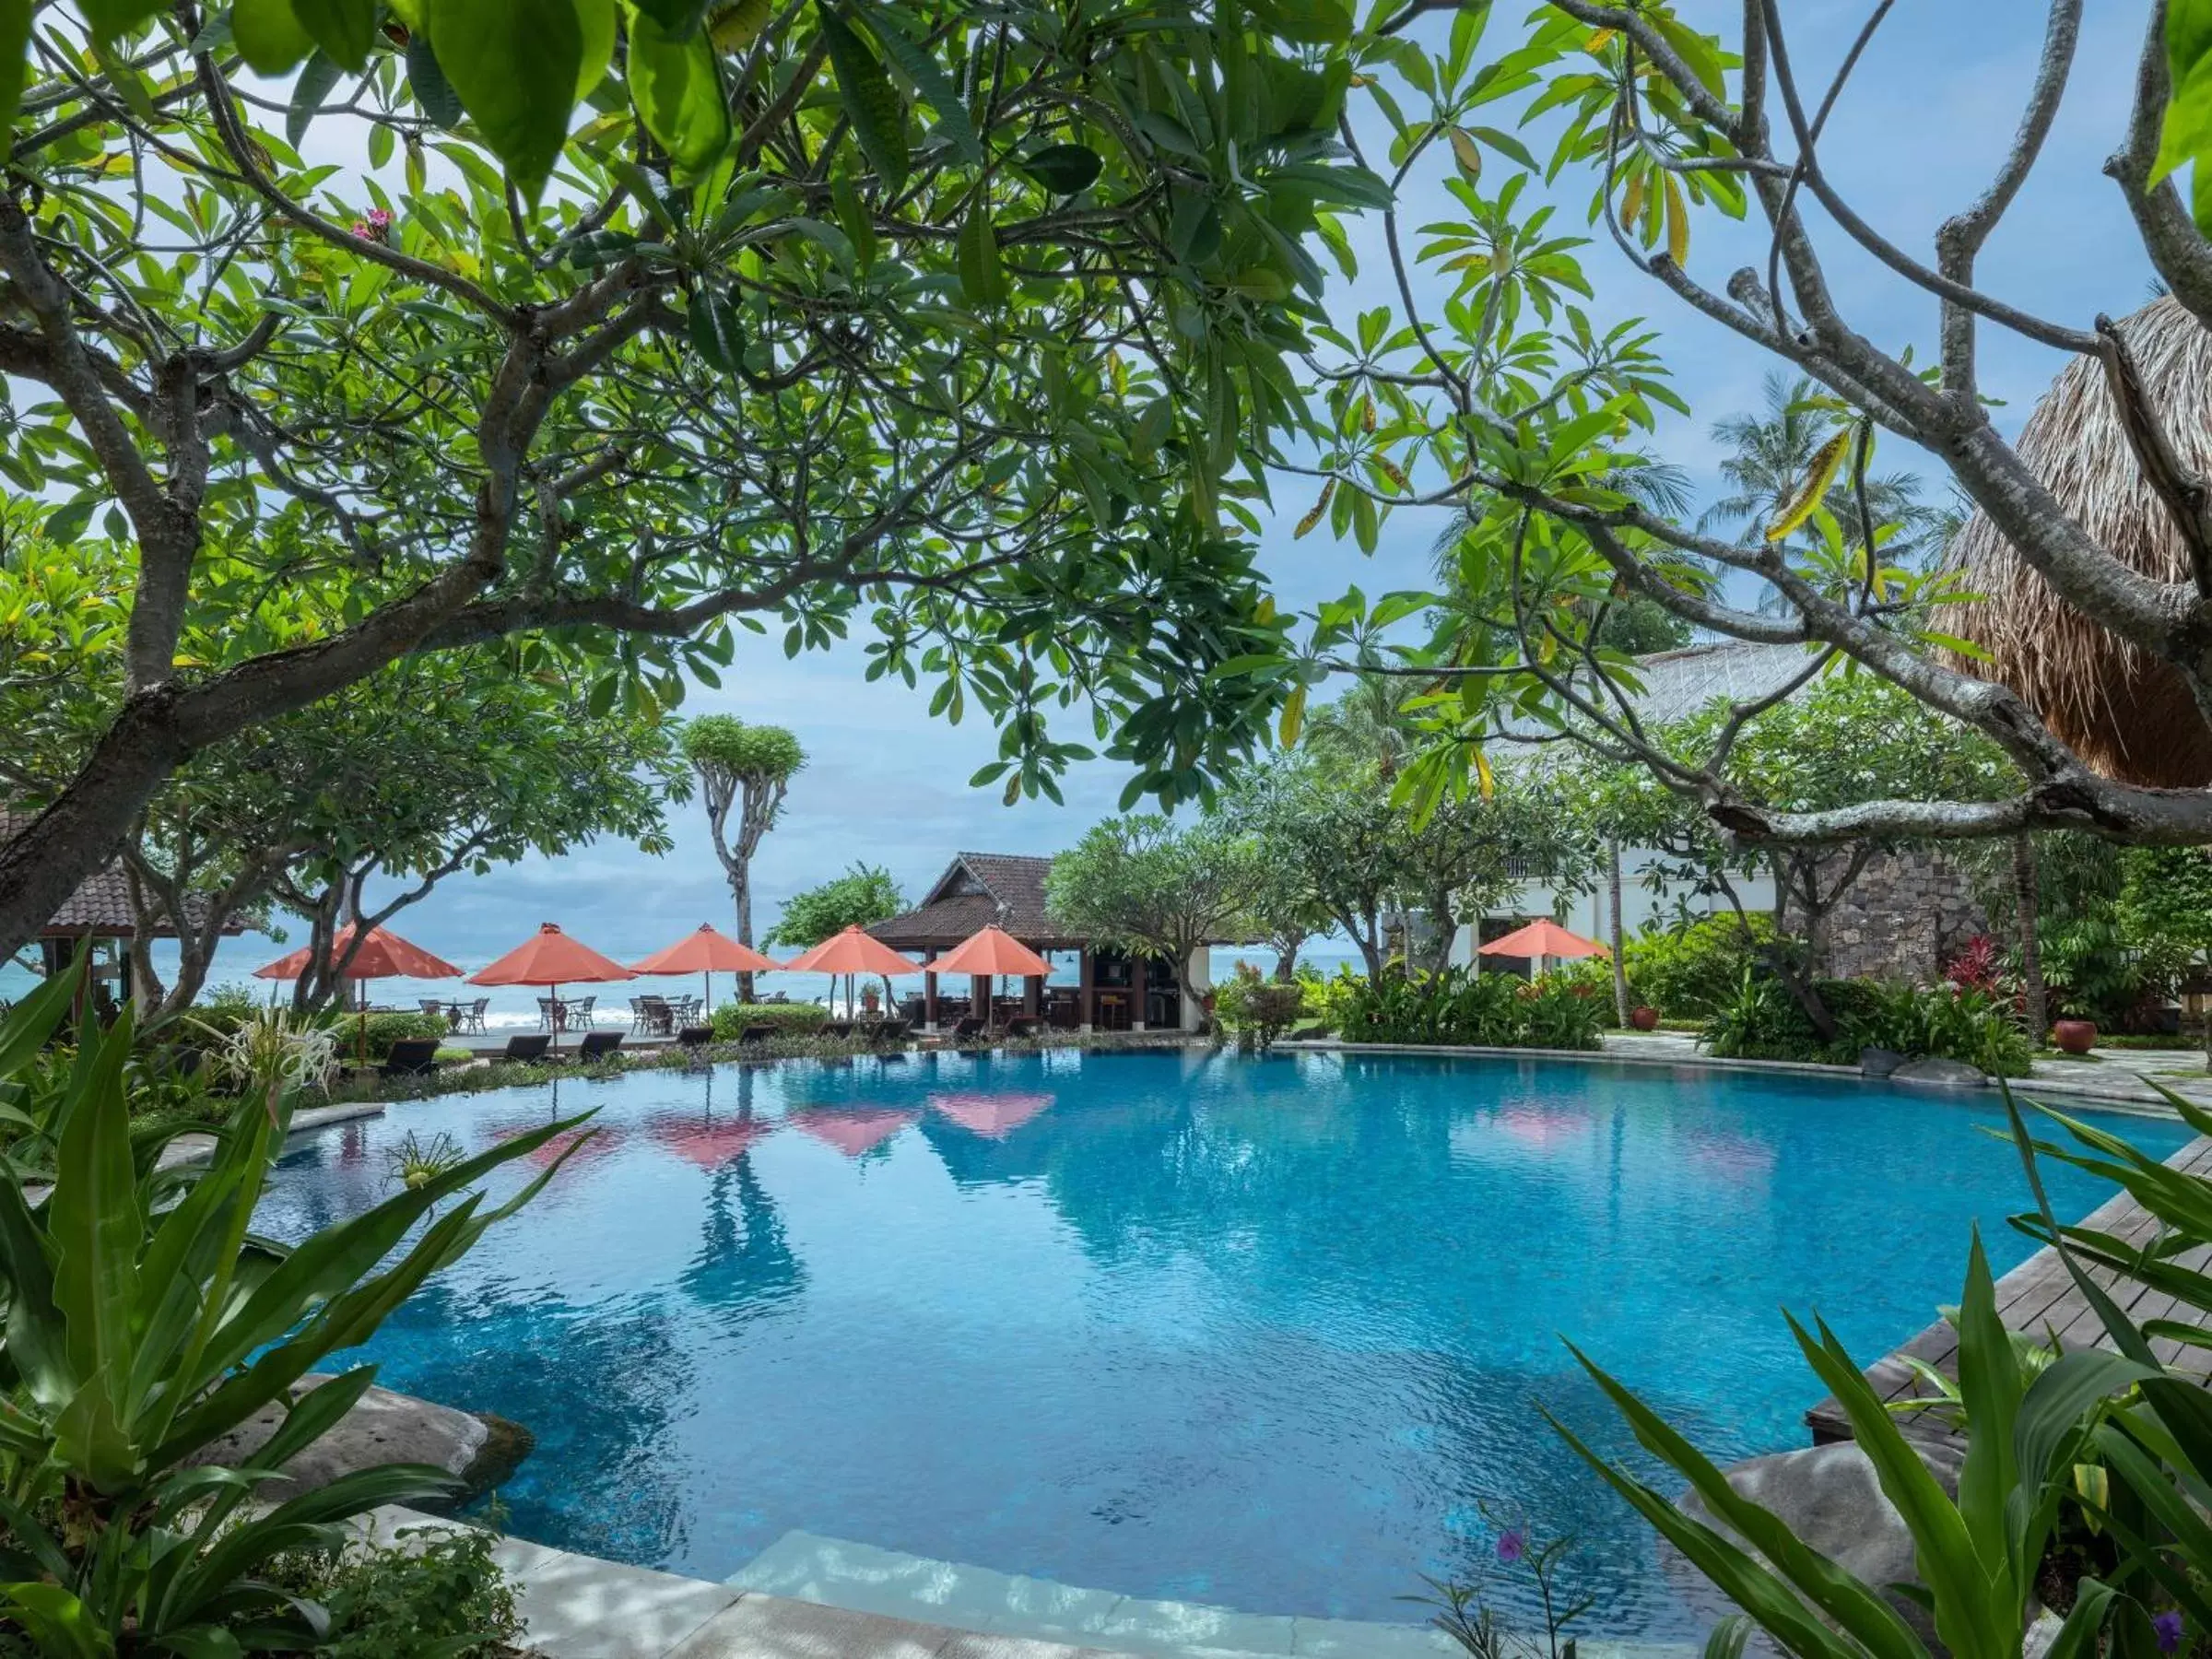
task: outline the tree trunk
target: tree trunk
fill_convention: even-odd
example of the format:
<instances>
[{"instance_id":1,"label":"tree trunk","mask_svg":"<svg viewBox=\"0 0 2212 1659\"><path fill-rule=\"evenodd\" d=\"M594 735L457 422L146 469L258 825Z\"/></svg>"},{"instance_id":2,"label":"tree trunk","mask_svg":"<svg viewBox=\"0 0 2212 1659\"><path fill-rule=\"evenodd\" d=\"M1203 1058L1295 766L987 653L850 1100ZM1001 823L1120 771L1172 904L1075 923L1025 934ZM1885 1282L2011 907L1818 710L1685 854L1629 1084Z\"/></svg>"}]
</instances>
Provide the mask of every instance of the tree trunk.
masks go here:
<instances>
[{"instance_id":1,"label":"tree trunk","mask_svg":"<svg viewBox=\"0 0 2212 1659\"><path fill-rule=\"evenodd\" d=\"M2023 1016L2031 1041L2039 1048L2047 1041L2050 1028L2047 993L2041 965L2039 933L2040 881L2037 857L2031 834L2023 832L2014 837L2011 852L2018 941L2021 959Z\"/></svg>"},{"instance_id":2,"label":"tree trunk","mask_svg":"<svg viewBox=\"0 0 2212 1659\"><path fill-rule=\"evenodd\" d=\"M1629 1028L1630 1011L1629 988L1623 956L1623 912L1620 850L1618 839L1609 839L1607 844L1608 866L1608 940L1611 955L1612 978L1618 1022L1624 1030Z\"/></svg>"},{"instance_id":3,"label":"tree trunk","mask_svg":"<svg viewBox=\"0 0 2212 1659\"><path fill-rule=\"evenodd\" d=\"M738 940L748 947L753 945L749 878L749 868L741 861L729 874L735 903ZM748 971L737 973L737 1001L742 1004L751 1004L754 999L754 974Z\"/></svg>"},{"instance_id":4,"label":"tree trunk","mask_svg":"<svg viewBox=\"0 0 2212 1659\"><path fill-rule=\"evenodd\" d=\"M1277 959L1273 977L1277 982L1288 984L1295 982L1297 957L1306 935L1287 935L1277 940Z\"/></svg>"}]
</instances>

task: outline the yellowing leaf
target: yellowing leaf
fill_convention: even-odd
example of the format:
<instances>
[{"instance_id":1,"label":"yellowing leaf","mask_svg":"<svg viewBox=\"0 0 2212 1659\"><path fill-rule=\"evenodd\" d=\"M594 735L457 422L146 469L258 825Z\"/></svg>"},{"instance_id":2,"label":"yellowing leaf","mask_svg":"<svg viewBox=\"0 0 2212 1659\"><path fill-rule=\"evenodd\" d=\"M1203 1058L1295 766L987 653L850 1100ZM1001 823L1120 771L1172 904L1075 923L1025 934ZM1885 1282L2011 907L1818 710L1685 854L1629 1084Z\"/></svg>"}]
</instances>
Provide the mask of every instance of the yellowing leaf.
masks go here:
<instances>
[{"instance_id":1,"label":"yellowing leaf","mask_svg":"<svg viewBox=\"0 0 2212 1659\"><path fill-rule=\"evenodd\" d=\"M1326 512L1335 489L1335 478L1330 478L1324 484L1320 495L1312 508L1299 522L1294 531L1294 539L1302 538L1317 525Z\"/></svg>"},{"instance_id":2,"label":"yellowing leaf","mask_svg":"<svg viewBox=\"0 0 2212 1659\"><path fill-rule=\"evenodd\" d=\"M1764 535L1769 544L1782 541L1805 524L1820 505L1834 482L1851 441L1852 432L1847 429L1837 432L1814 454L1803 485L1783 505Z\"/></svg>"},{"instance_id":3,"label":"yellowing leaf","mask_svg":"<svg viewBox=\"0 0 2212 1659\"><path fill-rule=\"evenodd\" d=\"M1681 189L1673 173L1665 171L1662 175L1665 194L1665 217L1669 259L1678 267L1686 265L1689 242L1689 225L1688 206Z\"/></svg>"},{"instance_id":4,"label":"yellowing leaf","mask_svg":"<svg viewBox=\"0 0 2212 1659\"><path fill-rule=\"evenodd\" d=\"M1464 128L1455 126L1450 129L1449 137L1458 169L1470 184L1478 182L1481 170L1481 152L1472 135Z\"/></svg>"},{"instance_id":5,"label":"yellowing leaf","mask_svg":"<svg viewBox=\"0 0 2212 1659\"><path fill-rule=\"evenodd\" d=\"M1623 228L1632 230L1639 217L1644 201L1647 175L1641 169L1630 172L1621 199L1619 218Z\"/></svg>"},{"instance_id":6,"label":"yellowing leaf","mask_svg":"<svg viewBox=\"0 0 2212 1659\"><path fill-rule=\"evenodd\" d=\"M1307 688L1301 684L1294 689L1285 702L1278 723L1278 744L1286 749L1295 746L1301 732L1307 697Z\"/></svg>"}]
</instances>

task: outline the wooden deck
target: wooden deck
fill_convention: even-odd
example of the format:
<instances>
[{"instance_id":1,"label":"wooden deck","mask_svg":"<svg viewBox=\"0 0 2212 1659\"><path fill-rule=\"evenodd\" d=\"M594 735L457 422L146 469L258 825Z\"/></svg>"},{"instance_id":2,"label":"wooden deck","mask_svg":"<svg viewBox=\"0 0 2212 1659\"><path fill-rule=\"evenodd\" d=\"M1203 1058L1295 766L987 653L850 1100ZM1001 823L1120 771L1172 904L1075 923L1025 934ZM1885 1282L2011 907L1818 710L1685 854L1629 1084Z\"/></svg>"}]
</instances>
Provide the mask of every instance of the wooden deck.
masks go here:
<instances>
[{"instance_id":1,"label":"wooden deck","mask_svg":"<svg viewBox=\"0 0 2212 1659\"><path fill-rule=\"evenodd\" d=\"M1998 1313L2008 1329L2056 1340L2065 1348L2113 1346L2099 1319L2053 1250L2045 1247L1995 1283ZM1955 1379L1958 1344L1955 1328L1940 1319L1865 1372L1878 1396L1886 1402L1912 1398L1926 1392L1920 1380L1901 1362L1900 1356L1915 1357ZM2088 1273L2138 1324L2155 1319L2193 1318L2199 1325L2212 1326L2212 1313L2177 1306L2172 1297L2155 1293L2131 1279L2115 1287L2116 1274L2093 1266ZM2124 1192L2096 1209L2082 1224L2138 1243L2155 1237L2158 1222ZM2212 1351L2162 1337L2152 1346L2159 1360L2212 1386ZM1849 1439L1852 1429L1832 1394L1805 1414L1816 1445ZM2198 1138L2166 1160L2171 1167L2212 1179L2212 1138ZM1923 1413L1905 1413L1897 1419L1903 1432L1923 1440L1957 1441L1959 1437L1943 1419ZM2201 1247L2177 1259L2183 1265L2202 1269L2212 1267L2212 1247Z\"/></svg>"}]
</instances>

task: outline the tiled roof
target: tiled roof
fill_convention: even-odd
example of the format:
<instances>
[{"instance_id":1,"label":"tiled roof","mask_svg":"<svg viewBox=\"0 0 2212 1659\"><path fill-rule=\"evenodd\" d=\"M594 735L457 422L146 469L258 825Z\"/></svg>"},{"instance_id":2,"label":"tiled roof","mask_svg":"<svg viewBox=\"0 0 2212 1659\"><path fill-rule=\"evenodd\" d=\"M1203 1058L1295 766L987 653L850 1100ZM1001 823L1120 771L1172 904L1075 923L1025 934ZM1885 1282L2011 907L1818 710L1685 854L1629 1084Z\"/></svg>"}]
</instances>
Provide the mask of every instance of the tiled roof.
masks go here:
<instances>
[{"instance_id":1,"label":"tiled roof","mask_svg":"<svg viewBox=\"0 0 2212 1659\"><path fill-rule=\"evenodd\" d=\"M112 860L85 879L41 931L41 937L132 937L134 930L127 882L120 860ZM8 840L31 821L31 815L0 808L0 840ZM234 919L222 931L232 937L245 931L243 925ZM162 926L153 929L154 936L175 937L174 928Z\"/></svg>"},{"instance_id":2,"label":"tiled roof","mask_svg":"<svg viewBox=\"0 0 2212 1659\"><path fill-rule=\"evenodd\" d=\"M973 853L959 853L917 908L868 929L869 934L895 948L956 945L987 925L995 925L1034 948L1074 947L1085 941L1064 929L1048 914L1044 888L1053 860L1044 856Z\"/></svg>"}]
</instances>

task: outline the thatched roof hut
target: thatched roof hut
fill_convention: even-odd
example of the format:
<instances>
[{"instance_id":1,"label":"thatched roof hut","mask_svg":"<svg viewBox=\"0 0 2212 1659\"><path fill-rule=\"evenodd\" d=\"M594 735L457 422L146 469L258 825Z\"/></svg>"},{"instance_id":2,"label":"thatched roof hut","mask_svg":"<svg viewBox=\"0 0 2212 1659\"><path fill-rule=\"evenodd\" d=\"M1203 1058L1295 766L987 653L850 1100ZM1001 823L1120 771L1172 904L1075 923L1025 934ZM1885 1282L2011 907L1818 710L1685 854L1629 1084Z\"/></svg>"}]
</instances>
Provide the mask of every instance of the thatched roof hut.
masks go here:
<instances>
[{"instance_id":1,"label":"thatched roof hut","mask_svg":"<svg viewBox=\"0 0 2212 1659\"><path fill-rule=\"evenodd\" d=\"M2181 677L2169 665L2122 641L2065 602L2013 549L1983 513L1977 512L1951 545L1947 559L1981 599L1946 611L1938 626L1989 651L1994 662L1955 665L2014 688L2088 764L2113 777L2148 785L2192 787L2212 782L2212 735ZM2187 549L2131 452L2099 359L2078 356L2063 370L2022 429L2017 452L2091 537L2118 559L2163 582L2188 581ZM2173 299L2162 296L2119 324L2149 399L2184 465L2212 475L2212 335Z\"/></svg>"}]
</instances>

